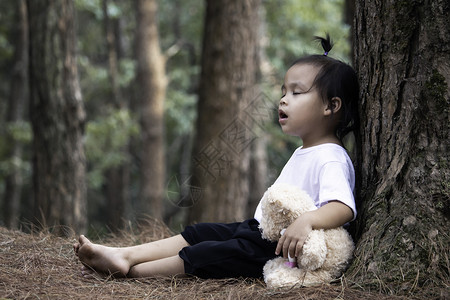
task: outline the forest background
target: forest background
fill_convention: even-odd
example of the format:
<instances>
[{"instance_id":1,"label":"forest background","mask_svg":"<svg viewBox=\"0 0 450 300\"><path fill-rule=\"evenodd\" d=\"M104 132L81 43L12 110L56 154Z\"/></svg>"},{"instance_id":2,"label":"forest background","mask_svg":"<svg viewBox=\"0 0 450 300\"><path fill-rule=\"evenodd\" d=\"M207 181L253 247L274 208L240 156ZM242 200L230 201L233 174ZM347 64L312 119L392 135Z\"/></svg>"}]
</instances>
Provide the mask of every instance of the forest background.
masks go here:
<instances>
[{"instance_id":1,"label":"forest background","mask_svg":"<svg viewBox=\"0 0 450 300\"><path fill-rule=\"evenodd\" d=\"M305 53L322 53L321 48L311 37L329 32L336 44L331 55L355 66L361 84L359 118L354 136L345 142L356 167L358 216L350 229L356 243L355 257L345 276L358 286L373 287L385 292L412 295L419 286L440 298L448 297L449 273L449 133L450 29L447 25L449 2L443 0L421 1L339 1L249 0L165 1L147 0L125 1L109 0L87 1L18 0L0 2L0 91L1 103L0 164L1 226L35 232L44 228L57 235L71 236L76 232L99 237L111 232L145 227L149 218L164 221L176 233L186 224L205 221L235 221L250 217L263 192L273 181L300 141L282 135L276 121L276 110L283 74L293 60ZM5 234L5 245L12 243Z\"/></svg>"},{"instance_id":2,"label":"forest background","mask_svg":"<svg viewBox=\"0 0 450 300\"><path fill-rule=\"evenodd\" d=\"M137 64L136 53L136 9L134 1L78 0L75 2L78 64L81 91L86 112L84 144L87 162L86 180L89 230L102 231L108 225L112 230L120 228L127 221L136 222L137 210L142 209L139 205L140 185L145 184L140 178L142 155L153 155L149 153L142 154L139 141L144 134L139 123L139 100L136 91ZM154 175L164 178L164 195L157 200L163 203L163 213L154 213L150 207L144 214L161 218L175 230L179 230L187 221L187 210L197 208L177 205L180 189L177 182L192 162L192 141L195 134L205 3L201 1L160 1L157 14L162 60L167 61L163 76L167 77L167 87L164 102L164 150L165 172ZM32 132L30 120L30 105L27 91L23 102L11 98L11 82L16 65L14 60L15 40L19 39L17 17L17 5L12 1L3 1L1 10L0 65L2 76L0 109L2 116L0 147L0 185L2 209L3 213L0 217L2 224L14 227L32 224L41 219L35 209L32 179ZM264 59L261 63L265 69L261 79L262 93L273 106L274 114L280 93L280 83L290 62L304 53L321 53L321 46L313 41L313 36L329 32L335 42L334 56L350 62L349 25L344 23L344 1L264 1L258 12L266 20L258 25L261 32L259 42ZM268 138L267 159L257 163L268 164L267 172L262 175L265 186L273 181L291 153L301 142L284 137L274 119L265 123ZM14 205L6 206L12 201L10 193L5 193L7 179L13 172L17 178L17 195ZM12 119L11 113L12 102L16 103L19 117ZM119 170L121 179L113 179L112 170ZM121 194L120 205L110 199ZM17 154L11 151L12 144L21 149ZM250 206L244 217L250 217L254 208ZM111 55L115 55L115 66L111 66Z\"/></svg>"}]
</instances>

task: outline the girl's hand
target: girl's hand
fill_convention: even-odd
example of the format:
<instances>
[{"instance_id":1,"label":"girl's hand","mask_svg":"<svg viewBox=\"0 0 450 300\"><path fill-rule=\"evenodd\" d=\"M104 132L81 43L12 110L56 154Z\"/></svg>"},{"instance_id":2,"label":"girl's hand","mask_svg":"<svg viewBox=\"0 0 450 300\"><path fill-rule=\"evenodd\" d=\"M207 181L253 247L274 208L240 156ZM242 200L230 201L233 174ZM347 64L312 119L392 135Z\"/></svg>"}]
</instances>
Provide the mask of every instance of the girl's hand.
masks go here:
<instances>
[{"instance_id":1,"label":"girl's hand","mask_svg":"<svg viewBox=\"0 0 450 300\"><path fill-rule=\"evenodd\" d=\"M275 253L277 256L283 251L283 257L287 258L289 254L293 258L300 255L304 243L309 233L314 229L329 229L339 227L352 220L353 214L352 210L346 205L338 201L331 201L316 210L305 213L295 220L286 230L282 237L279 239Z\"/></svg>"},{"instance_id":2,"label":"girl's hand","mask_svg":"<svg viewBox=\"0 0 450 300\"><path fill-rule=\"evenodd\" d=\"M307 237L312 230L313 229L310 216L311 212L307 212L296 219L286 230L279 240L277 246L275 253L278 256L282 250L283 258L288 258L288 252L292 259L300 255L304 243Z\"/></svg>"}]
</instances>

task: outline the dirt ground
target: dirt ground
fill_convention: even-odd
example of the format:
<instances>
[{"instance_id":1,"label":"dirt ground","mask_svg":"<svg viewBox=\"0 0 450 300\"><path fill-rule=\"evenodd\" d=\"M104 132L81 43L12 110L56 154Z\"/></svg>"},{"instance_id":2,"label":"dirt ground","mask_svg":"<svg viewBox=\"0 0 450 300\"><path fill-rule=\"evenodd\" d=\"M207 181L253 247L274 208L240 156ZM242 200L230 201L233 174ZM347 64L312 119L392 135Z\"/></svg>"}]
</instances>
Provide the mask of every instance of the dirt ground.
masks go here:
<instances>
[{"instance_id":1,"label":"dirt ground","mask_svg":"<svg viewBox=\"0 0 450 300\"><path fill-rule=\"evenodd\" d=\"M41 233L27 234L20 231L12 231L0 226L0 299L187 299L191 300L198 299L423 299L424 294L420 295L396 296L382 294L377 291L371 291L362 287L350 286L344 278L338 283L311 288L298 288L282 291L267 290L262 280L247 279L203 280L196 278L167 278L123 279L85 279L80 274L80 264L73 253L72 245L75 241L76 234L69 232L69 238L57 237L48 233ZM126 232L103 239L102 243L125 246L149 241L169 236L171 232L162 225L149 224L146 230L140 230L138 234ZM443 291L435 299L444 299L448 296L448 292Z\"/></svg>"}]
</instances>

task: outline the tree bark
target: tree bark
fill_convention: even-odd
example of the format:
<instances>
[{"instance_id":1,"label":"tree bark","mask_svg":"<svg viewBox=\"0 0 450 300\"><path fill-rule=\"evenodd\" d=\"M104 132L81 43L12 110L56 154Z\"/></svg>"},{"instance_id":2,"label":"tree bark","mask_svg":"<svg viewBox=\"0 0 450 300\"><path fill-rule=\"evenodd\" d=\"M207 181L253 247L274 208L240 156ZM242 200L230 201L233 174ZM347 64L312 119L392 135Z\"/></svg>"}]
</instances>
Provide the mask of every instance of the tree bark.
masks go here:
<instances>
[{"instance_id":1,"label":"tree bark","mask_svg":"<svg viewBox=\"0 0 450 300\"><path fill-rule=\"evenodd\" d=\"M138 93L137 95L140 107L140 115L142 150L141 157L141 181L139 202L138 209L141 216L150 215L161 220L163 216L163 204L165 185L165 168L163 119L164 109L164 103L167 81L165 73L165 59L161 53L159 41L157 21L157 0L137 0L137 17L138 25L136 38L137 44L137 71Z\"/></svg>"},{"instance_id":2,"label":"tree bark","mask_svg":"<svg viewBox=\"0 0 450 300\"><path fill-rule=\"evenodd\" d=\"M191 184L191 198L192 206L189 217L189 222L201 222L206 221L223 222L241 220L246 216L246 209L250 191L249 184L250 146L257 136L253 130L254 122L251 116L252 102L258 95L255 85L258 65L257 52L260 0L243 1L239 0L225 1L212 0L206 1L207 5L204 29L201 78L200 78L197 127L193 153L194 161Z\"/></svg>"},{"instance_id":3,"label":"tree bark","mask_svg":"<svg viewBox=\"0 0 450 300\"><path fill-rule=\"evenodd\" d=\"M73 1L65 0L45 0L37 1L31 0L27 2L29 15L30 33L30 88L31 104L30 109L33 132L33 174L35 205L35 217L42 226L67 225L78 231L86 230L86 194L85 171L85 158L83 146L83 137L85 114L77 73L75 26ZM56 227L56 232L65 233L63 227Z\"/></svg>"},{"instance_id":4,"label":"tree bark","mask_svg":"<svg viewBox=\"0 0 450 300\"><path fill-rule=\"evenodd\" d=\"M17 26L14 36L16 37L14 55L14 65L11 77L11 83L6 120L7 124L14 125L14 123L23 119L23 113L28 94L28 20L25 0L15 1ZM22 157L22 146L8 133L7 138L8 152L8 157L12 160L11 169L5 180L5 188L3 214L5 225L10 228L17 228L19 223L19 215L22 179L20 168L17 164L17 161L21 161Z\"/></svg>"},{"instance_id":5,"label":"tree bark","mask_svg":"<svg viewBox=\"0 0 450 300\"><path fill-rule=\"evenodd\" d=\"M356 68L360 79L362 100L360 105L361 127L361 139L358 164L360 200L359 209L356 258L348 274L359 284L372 284L388 292L397 291L412 292L415 287L448 284L449 267L448 254L449 236L448 232L449 224L449 125L450 31L448 24L449 1L356 1L355 42Z\"/></svg>"}]
</instances>

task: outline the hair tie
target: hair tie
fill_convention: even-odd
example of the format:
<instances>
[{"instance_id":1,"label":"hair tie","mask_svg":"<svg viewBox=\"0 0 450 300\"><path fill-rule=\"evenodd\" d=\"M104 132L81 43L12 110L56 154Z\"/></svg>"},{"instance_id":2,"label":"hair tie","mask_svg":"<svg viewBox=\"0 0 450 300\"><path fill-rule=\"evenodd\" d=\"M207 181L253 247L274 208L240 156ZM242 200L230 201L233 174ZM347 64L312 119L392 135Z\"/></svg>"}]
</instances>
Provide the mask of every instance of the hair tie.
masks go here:
<instances>
[{"instance_id":1,"label":"hair tie","mask_svg":"<svg viewBox=\"0 0 450 300\"><path fill-rule=\"evenodd\" d=\"M323 55L326 56L328 55L328 51L325 51Z\"/></svg>"}]
</instances>

